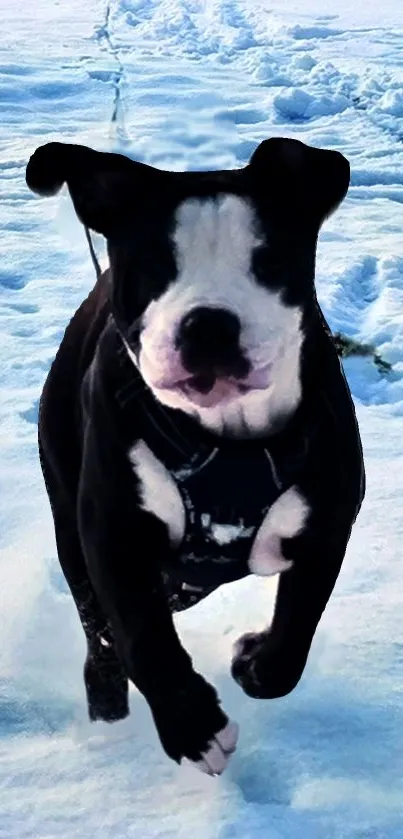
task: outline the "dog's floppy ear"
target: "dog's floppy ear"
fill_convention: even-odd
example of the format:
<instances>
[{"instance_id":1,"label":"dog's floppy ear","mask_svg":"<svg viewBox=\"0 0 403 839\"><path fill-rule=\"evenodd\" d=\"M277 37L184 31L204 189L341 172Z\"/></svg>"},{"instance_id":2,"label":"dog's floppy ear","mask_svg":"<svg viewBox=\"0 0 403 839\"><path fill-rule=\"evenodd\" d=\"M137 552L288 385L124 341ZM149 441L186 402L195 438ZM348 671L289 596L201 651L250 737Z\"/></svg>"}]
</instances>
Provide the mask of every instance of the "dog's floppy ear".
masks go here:
<instances>
[{"instance_id":1,"label":"dog's floppy ear","mask_svg":"<svg viewBox=\"0 0 403 839\"><path fill-rule=\"evenodd\" d=\"M305 214L318 226L334 211L344 198L348 189L350 178L350 167L346 158L339 152L314 148L294 139L272 138L262 142L252 156L249 166L250 171L257 176L260 189L266 183L268 192L272 194L275 201L285 210L289 212L297 211Z\"/></svg>"},{"instance_id":2,"label":"dog's floppy ear","mask_svg":"<svg viewBox=\"0 0 403 839\"><path fill-rule=\"evenodd\" d=\"M66 182L78 217L84 225L106 236L115 228L127 213L132 213L140 192L152 184L156 177L162 177L166 173L132 160L120 154L100 152L81 145L54 142L39 147L31 157L26 170L26 181L29 188L40 195L55 195Z\"/></svg>"}]
</instances>

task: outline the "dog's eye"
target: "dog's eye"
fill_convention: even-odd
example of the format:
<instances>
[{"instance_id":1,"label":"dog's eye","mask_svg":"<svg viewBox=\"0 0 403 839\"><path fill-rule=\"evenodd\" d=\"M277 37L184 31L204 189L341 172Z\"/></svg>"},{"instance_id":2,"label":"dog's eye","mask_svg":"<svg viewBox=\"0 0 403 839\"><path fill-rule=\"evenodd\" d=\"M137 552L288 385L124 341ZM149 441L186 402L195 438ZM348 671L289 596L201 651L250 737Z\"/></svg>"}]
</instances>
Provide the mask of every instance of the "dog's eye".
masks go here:
<instances>
[{"instance_id":1,"label":"dog's eye","mask_svg":"<svg viewBox=\"0 0 403 839\"><path fill-rule=\"evenodd\" d=\"M273 255L271 248L267 245L258 246L253 252L252 257L252 271L258 280L263 282L269 278L269 272L272 267Z\"/></svg>"},{"instance_id":2,"label":"dog's eye","mask_svg":"<svg viewBox=\"0 0 403 839\"><path fill-rule=\"evenodd\" d=\"M142 326L141 318L139 317L132 323L128 330L128 335L129 339L132 344L137 344L140 339L140 335L143 327Z\"/></svg>"}]
</instances>

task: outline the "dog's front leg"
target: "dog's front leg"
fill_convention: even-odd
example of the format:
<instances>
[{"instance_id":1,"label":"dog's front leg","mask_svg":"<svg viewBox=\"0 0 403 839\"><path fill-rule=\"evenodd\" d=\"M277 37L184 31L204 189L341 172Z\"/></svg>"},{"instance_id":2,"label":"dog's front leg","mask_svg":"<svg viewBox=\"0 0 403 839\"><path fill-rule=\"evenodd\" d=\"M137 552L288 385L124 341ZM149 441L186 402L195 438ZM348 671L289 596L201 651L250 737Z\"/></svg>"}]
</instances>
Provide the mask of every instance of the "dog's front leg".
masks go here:
<instances>
[{"instance_id":1,"label":"dog's front leg","mask_svg":"<svg viewBox=\"0 0 403 839\"><path fill-rule=\"evenodd\" d=\"M257 573L264 573L264 564L266 559L266 573L280 572L273 619L270 627L259 633L250 633L237 640L232 663L232 675L248 695L257 698L278 698L292 691L299 681L304 670L315 631L338 577L359 502L359 487L354 491L354 478L352 477L349 492L335 504L333 495L330 499L328 487L294 487L287 492L293 494L293 515L287 517L290 530L287 535L284 495L278 502L281 514L273 508L271 527L262 530L261 544L256 546L254 558ZM264 536L268 555L264 556Z\"/></svg>"},{"instance_id":2,"label":"dog's front leg","mask_svg":"<svg viewBox=\"0 0 403 839\"><path fill-rule=\"evenodd\" d=\"M128 676L146 698L152 712L161 742L167 754L179 763L184 756L210 774L219 774L225 768L229 755L236 748L237 726L230 722L220 706L215 689L193 669L191 658L181 644L169 609L160 571L160 560L170 548L165 525L153 515L140 509L135 480L128 459L116 443L103 439L102 446L98 445L95 429L89 427L86 436L79 502L80 533L91 581L111 628L117 653Z\"/></svg>"}]
</instances>

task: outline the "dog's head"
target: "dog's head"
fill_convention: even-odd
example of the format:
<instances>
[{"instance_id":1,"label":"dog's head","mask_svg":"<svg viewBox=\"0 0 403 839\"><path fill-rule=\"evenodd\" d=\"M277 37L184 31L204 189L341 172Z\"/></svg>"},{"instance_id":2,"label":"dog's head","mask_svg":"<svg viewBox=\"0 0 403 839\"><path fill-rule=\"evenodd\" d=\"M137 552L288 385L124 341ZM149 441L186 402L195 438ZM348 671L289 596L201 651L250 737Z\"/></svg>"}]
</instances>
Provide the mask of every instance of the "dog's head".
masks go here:
<instances>
[{"instance_id":1,"label":"dog's head","mask_svg":"<svg viewBox=\"0 0 403 839\"><path fill-rule=\"evenodd\" d=\"M260 143L246 167L230 171L204 172L165 172L116 154L98 152L82 146L54 143L38 148L27 166L27 186L41 194L54 194L66 181L77 214L84 225L106 236L111 268L110 298L114 316L131 357L154 394L163 403L198 415L213 427L232 415L257 426L267 423L267 413L288 414L300 400L300 357L304 338L315 303L314 274L316 242L321 223L345 197L349 182L349 163L340 153L313 148L295 140L275 138Z\"/></svg>"}]
</instances>

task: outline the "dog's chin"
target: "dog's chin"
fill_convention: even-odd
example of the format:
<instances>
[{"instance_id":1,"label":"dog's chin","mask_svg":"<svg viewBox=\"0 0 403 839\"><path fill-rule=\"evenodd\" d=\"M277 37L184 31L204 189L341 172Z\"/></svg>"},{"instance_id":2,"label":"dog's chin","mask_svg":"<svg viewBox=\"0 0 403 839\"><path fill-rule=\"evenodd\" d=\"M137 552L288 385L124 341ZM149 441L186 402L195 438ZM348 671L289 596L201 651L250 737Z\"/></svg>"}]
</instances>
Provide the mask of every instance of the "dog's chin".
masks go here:
<instances>
[{"instance_id":1,"label":"dog's chin","mask_svg":"<svg viewBox=\"0 0 403 839\"><path fill-rule=\"evenodd\" d=\"M215 388L209 393L202 393L196 390L181 386L171 389L151 388L155 397L159 402L167 407L176 408L191 414L206 413L206 417L210 411L219 410L223 410L227 407L236 405L237 401L241 401L245 396L257 392L251 389L241 391L231 388Z\"/></svg>"},{"instance_id":2,"label":"dog's chin","mask_svg":"<svg viewBox=\"0 0 403 839\"><path fill-rule=\"evenodd\" d=\"M217 380L211 388L205 392L195 387L189 382L182 383L176 388L184 399L188 402L191 407L202 408L206 409L211 408L224 407L237 400L241 397L257 389L248 386L231 382L224 380Z\"/></svg>"},{"instance_id":3,"label":"dog's chin","mask_svg":"<svg viewBox=\"0 0 403 839\"><path fill-rule=\"evenodd\" d=\"M180 409L192 413L217 409L224 409L228 406L233 406L238 402L243 402L248 395L253 395L270 390L271 380L271 364L267 364L251 371L247 376L239 378L235 376L217 376L213 373L191 375L180 366L173 365L169 373L155 375L156 371L142 352L136 364L145 382L152 392L157 400L166 406Z\"/></svg>"},{"instance_id":4,"label":"dog's chin","mask_svg":"<svg viewBox=\"0 0 403 839\"><path fill-rule=\"evenodd\" d=\"M191 380L178 383L174 386L168 387L163 387L159 384L148 383L156 398L163 404L170 407L179 408L188 412L192 413L204 410L224 409L239 402L249 395L257 394L267 390L269 386L252 386L223 379L218 379L210 389L202 390L192 385Z\"/></svg>"}]
</instances>

